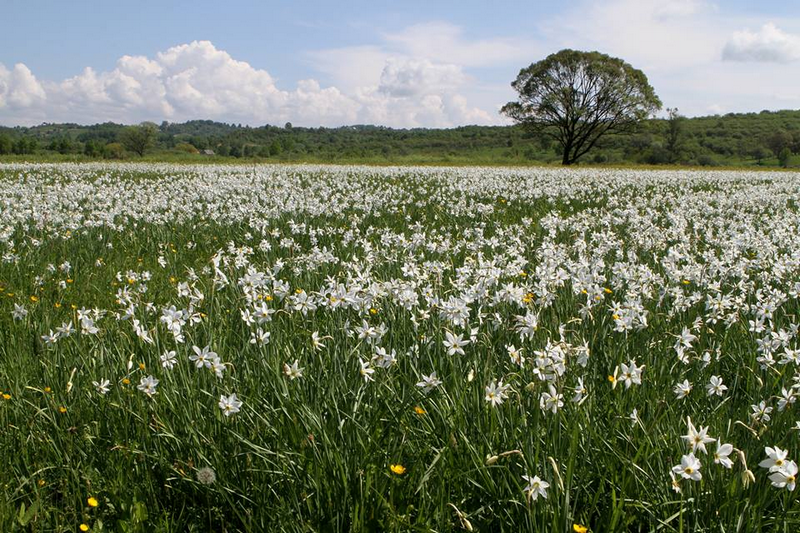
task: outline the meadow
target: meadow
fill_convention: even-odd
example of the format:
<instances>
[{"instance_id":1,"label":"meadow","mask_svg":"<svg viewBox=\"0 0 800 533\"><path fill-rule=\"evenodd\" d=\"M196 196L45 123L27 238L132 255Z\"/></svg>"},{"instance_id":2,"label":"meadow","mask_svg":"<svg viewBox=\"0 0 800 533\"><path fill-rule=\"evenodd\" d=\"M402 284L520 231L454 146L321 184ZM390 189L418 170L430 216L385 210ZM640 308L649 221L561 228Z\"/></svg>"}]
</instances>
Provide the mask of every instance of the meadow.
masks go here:
<instances>
[{"instance_id":1,"label":"meadow","mask_svg":"<svg viewBox=\"0 0 800 533\"><path fill-rule=\"evenodd\" d=\"M542 531L787 532L800 530L796 461L800 458L800 371L800 174L759 172L327 166L9 163L0 170L0 531Z\"/></svg>"}]
</instances>

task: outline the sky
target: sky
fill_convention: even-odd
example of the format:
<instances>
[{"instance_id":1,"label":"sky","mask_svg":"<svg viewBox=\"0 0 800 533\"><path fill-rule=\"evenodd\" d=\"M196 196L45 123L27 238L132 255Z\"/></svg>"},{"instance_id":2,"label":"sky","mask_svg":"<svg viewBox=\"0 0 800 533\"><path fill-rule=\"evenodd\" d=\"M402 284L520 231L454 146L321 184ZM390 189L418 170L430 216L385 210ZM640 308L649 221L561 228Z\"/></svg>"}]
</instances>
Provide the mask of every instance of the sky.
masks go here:
<instances>
[{"instance_id":1,"label":"sky","mask_svg":"<svg viewBox=\"0 0 800 533\"><path fill-rule=\"evenodd\" d=\"M551 1L454 0L224 1L73 1L2 0L0 23L0 125L34 125L46 122L180 122L197 118L253 125L331 126L369 124L408 128L510 123L498 110L517 95L510 86L520 69L564 48L597 50L623 59L645 73L665 107L675 107L688 116L800 108L800 2L789 0L577 0Z\"/></svg>"}]
</instances>

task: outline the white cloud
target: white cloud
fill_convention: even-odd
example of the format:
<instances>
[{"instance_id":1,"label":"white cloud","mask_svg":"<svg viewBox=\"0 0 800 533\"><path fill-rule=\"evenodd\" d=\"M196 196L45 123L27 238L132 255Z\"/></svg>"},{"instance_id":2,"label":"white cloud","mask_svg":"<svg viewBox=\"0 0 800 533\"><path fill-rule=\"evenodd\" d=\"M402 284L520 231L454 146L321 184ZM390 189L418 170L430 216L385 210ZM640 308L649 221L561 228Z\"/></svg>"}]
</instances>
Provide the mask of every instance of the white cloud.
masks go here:
<instances>
[{"instance_id":1,"label":"white cloud","mask_svg":"<svg viewBox=\"0 0 800 533\"><path fill-rule=\"evenodd\" d=\"M10 71L0 64L0 110L7 108L14 110L31 107L42 101L45 97L44 89L25 64L18 63Z\"/></svg>"},{"instance_id":2,"label":"white cloud","mask_svg":"<svg viewBox=\"0 0 800 533\"><path fill-rule=\"evenodd\" d=\"M379 88L381 92L391 96L404 97L425 94L451 92L466 81L466 77L459 66L451 64L435 64L428 60L413 60L389 59L386 63L381 74Z\"/></svg>"},{"instance_id":3,"label":"white cloud","mask_svg":"<svg viewBox=\"0 0 800 533\"><path fill-rule=\"evenodd\" d=\"M655 7L654 14L657 19L663 19L687 17L708 11L716 10L716 5L710 2L703 0L669 0L661 2Z\"/></svg>"},{"instance_id":4,"label":"white cloud","mask_svg":"<svg viewBox=\"0 0 800 533\"><path fill-rule=\"evenodd\" d=\"M312 67L324 74L337 86L346 91L352 91L364 87L377 86L380 82L381 73L388 60L395 56L378 46L366 45L313 51L307 54Z\"/></svg>"},{"instance_id":5,"label":"white cloud","mask_svg":"<svg viewBox=\"0 0 800 533\"><path fill-rule=\"evenodd\" d=\"M755 32L744 30L735 32L728 41L723 50L723 59L730 61L742 61L788 63L800 59L800 36L786 33L771 23L763 24L759 31Z\"/></svg>"},{"instance_id":6,"label":"white cloud","mask_svg":"<svg viewBox=\"0 0 800 533\"><path fill-rule=\"evenodd\" d=\"M531 39L517 37L481 39L469 39L465 37L461 28L447 22L432 22L413 25L399 32L384 35L387 47L391 50L415 58L423 58L438 62L456 64L465 67L486 67L501 64L516 64L522 61L530 61L541 48L540 44Z\"/></svg>"},{"instance_id":7,"label":"white cloud","mask_svg":"<svg viewBox=\"0 0 800 533\"><path fill-rule=\"evenodd\" d=\"M287 121L306 126L334 126L361 123L416 127L424 126L445 127L468 123L489 123L494 119L490 114L470 106L456 90L466 79L459 66L428 61L391 58L382 62L377 78L371 83L347 93L334 86L324 87L315 79L302 80L291 90L279 88L268 72L236 59L206 40L171 47L152 58L137 56L122 56L112 71L98 72L87 66L80 74L62 81L39 83L27 67L18 63L11 72L0 64L0 121L8 124L64 121L85 123L109 121L135 123L144 120L180 121L203 118L257 125L268 123L281 124Z\"/></svg>"},{"instance_id":8,"label":"white cloud","mask_svg":"<svg viewBox=\"0 0 800 533\"><path fill-rule=\"evenodd\" d=\"M669 71L718 60L720 49L727 35L723 21L715 12L714 6L705 2L685 0L610 0L603 2L586 0L548 24L546 30L551 42L556 46L583 49L594 49L624 59L647 74L659 71Z\"/></svg>"}]
</instances>

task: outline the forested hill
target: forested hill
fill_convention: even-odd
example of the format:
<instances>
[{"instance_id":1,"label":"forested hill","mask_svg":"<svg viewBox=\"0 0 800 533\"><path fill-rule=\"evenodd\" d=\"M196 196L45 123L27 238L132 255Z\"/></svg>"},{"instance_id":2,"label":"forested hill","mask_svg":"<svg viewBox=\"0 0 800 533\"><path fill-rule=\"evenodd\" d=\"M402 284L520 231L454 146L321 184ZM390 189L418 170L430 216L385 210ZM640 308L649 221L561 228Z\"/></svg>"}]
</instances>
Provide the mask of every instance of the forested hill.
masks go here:
<instances>
[{"instance_id":1,"label":"forested hill","mask_svg":"<svg viewBox=\"0 0 800 533\"><path fill-rule=\"evenodd\" d=\"M337 128L304 128L290 125L253 127L202 120L181 123L163 123L156 127L154 142L145 152L147 159L190 160L233 158L253 158L265 160L321 162L499 164L554 163L560 161L558 146L546 137L533 135L516 126L468 126L449 129L396 129L374 126L352 126ZM800 166L800 111L764 112L690 118L647 120L632 135L606 136L580 161L586 163L724 165ZM138 159L138 155L126 148L124 141L125 125L105 123L89 126L70 124L44 124L33 127L0 127L0 158L17 158L21 155L74 159L109 158Z\"/></svg>"}]
</instances>

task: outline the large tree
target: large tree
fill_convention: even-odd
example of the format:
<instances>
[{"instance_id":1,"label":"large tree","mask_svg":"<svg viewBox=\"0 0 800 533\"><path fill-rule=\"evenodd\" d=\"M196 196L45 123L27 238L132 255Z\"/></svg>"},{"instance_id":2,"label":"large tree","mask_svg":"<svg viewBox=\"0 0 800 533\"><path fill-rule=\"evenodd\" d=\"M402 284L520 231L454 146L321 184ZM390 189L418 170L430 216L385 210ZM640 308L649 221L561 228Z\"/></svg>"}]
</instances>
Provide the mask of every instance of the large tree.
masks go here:
<instances>
[{"instance_id":1,"label":"large tree","mask_svg":"<svg viewBox=\"0 0 800 533\"><path fill-rule=\"evenodd\" d=\"M661 103L643 73L622 60L597 52L586 52L564 49L521 70L512 86L519 94L518 100L505 105L501 111L515 121L541 134L553 137L563 148L563 165L569 165L588 152L604 134L629 132L639 122L661 108Z\"/></svg>"},{"instance_id":2,"label":"large tree","mask_svg":"<svg viewBox=\"0 0 800 533\"><path fill-rule=\"evenodd\" d=\"M143 156L148 149L152 147L155 143L158 131L158 127L153 122L145 122L137 126L129 126L123 129L120 133L118 139L127 150Z\"/></svg>"}]
</instances>

